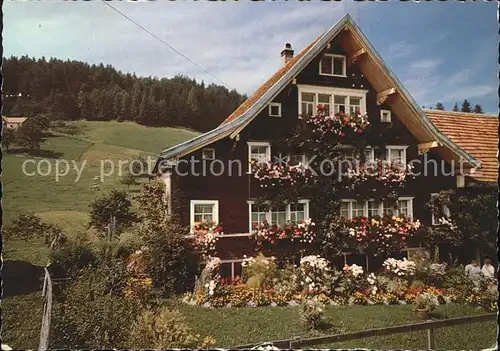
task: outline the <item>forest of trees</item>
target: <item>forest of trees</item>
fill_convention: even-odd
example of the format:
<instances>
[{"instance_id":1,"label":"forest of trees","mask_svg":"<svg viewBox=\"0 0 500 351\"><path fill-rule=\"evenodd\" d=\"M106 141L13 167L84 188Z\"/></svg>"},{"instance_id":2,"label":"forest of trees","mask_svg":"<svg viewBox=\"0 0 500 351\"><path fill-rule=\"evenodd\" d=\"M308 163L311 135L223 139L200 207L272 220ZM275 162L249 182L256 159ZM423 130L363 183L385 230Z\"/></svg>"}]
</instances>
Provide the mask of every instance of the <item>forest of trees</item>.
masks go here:
<instances>
[{"instance_id":1,"label":"forest of trees","mask_svg":"<svg viewBox=\"0 0 500 351\"><path fill-rule=\"evenodd\" d=\"M91 65L78 61L65 61L53 58L48 60L44 58L36 59L24 56L18 57L3 58L4 94L3 114L7 116L20 116L33 117L39 114L45 114L52 120L76 120L80 119L106 121L112 120L123 121L131 121L150 126L181 126L202 131L207 131L217 126L247 98L237 92L215 84L206 85L188 77L178 76L171 78L150 78L139 77L129 73L125 74L108 65Z\"/></svg>"},{"instance_id":2,"label":"forest of trees","mask_svg":"<svg viewBox=\"0 0 500 351\"><path fill-rule=\"evenodd\" d=\"M457 111L463 112L480 113L484 113L484 112L481 105L476 103L473 109L471 104L468 100L464 100L461 106L460 110L459 111L458 103L456 101L452 109L452 111L459 112ZM445 110L444 106L442 103L438 102L435 107L436 110Z\"/></svg>"}]
</instances>

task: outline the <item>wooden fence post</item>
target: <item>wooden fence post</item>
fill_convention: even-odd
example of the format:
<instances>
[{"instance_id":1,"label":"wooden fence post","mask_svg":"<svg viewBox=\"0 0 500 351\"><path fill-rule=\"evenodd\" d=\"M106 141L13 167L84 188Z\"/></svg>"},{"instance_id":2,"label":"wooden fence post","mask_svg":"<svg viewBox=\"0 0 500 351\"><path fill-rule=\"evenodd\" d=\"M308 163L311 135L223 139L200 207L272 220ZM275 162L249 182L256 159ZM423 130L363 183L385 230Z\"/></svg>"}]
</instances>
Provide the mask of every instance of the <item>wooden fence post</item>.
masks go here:
<instances>
[{"instance_id":1,"label":"wooden fence post","mask_svg":"<svg viewBox=\"0 0 500 351\"><path fill-rule=\"evenodd\" d=\"M428 350L433 350L435 349L435 345L434 330L433 328L429 328L428 330L427 328L427 340Z\"/></svg>"}]
</instances>

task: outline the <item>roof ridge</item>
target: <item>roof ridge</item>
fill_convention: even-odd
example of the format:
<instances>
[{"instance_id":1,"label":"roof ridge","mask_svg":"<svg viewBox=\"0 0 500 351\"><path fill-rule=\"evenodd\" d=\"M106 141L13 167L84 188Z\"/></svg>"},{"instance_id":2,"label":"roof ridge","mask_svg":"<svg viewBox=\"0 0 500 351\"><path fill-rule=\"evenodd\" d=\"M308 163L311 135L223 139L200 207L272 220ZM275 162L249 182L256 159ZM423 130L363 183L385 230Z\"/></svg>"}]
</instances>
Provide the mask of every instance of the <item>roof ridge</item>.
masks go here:
<instances>
[{"instance_id":1,"label":"roof ridge","mask_svg":"<svg viewBox=\"0 0 500 351\"><path fill-rule=\"evenodd\" d=\"M490 113L477 113L471 112L453 111L449 111L433 109L423 109L424 112L439 113L439 114L444 113L442 114L456 115L460 115L465 116L470 115L478 117L485 117L490 118L495 117L493 118L497 118L500 116Z\"/></svg>"}]
</instances>

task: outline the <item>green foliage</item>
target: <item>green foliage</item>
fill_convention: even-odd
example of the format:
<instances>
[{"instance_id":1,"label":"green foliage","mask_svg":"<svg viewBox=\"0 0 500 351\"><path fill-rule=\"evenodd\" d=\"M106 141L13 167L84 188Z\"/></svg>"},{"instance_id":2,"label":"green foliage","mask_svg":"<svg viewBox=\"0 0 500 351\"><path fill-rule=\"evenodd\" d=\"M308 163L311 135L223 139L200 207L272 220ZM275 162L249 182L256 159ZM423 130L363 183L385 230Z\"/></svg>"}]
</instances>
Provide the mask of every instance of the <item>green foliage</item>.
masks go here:
<instances>
[{"instance_id":1,"label":"green foliage","mask_svg":"<svg viewBox=\"0 0 500 351\"><path fill-rule=\"evenodd\" d=\"M187 323L183 315L177 310L172 310L166 307L162 307L154 310L149 309L142 312L131 326L131 332L126 346L135 349L165 349L180 348L193 349L198 347L201 343L199 335L195 335Z\"/></svg>"},{"instance_id":2,"label":"green foliage","mask_svg":"<svg viewBox=\"0 0 500 351\"><path fill-rule=\"evenodd\" d=\"M300 313L301 319L306 327L311 330L319 329L323 320L324 315L325 305L322 303L315 297L315 298L304 300L301 305Z\"/></svg>"},{"instance_id":3,"label":"green foliage","mask_svg":"<svg viewBox=\"0 0 500 351\"><path fill-rule=\"evenodd\" d=\"M456 247L464 245L478 246L487 249L492 249L495 247L497 227L497 215L496 210L497 194L498 190L494 187L469 187L442 191L435 197L430 200L427 206L438 214L443 205L449 208L450 216L449 218L454 226L440 226L425 234L423 243L428 247L433 247L440 243L445 243L450 244Z\"/></svg>"},{"instance_id":4,"label":"green foliage","mask_svg":"<svg viewBox=\"0 0 500 351\"><path fill-rule=\"evenodd\" d=\"M439 102L436 104L436 105L435 109L438 110L445 110L443 104Z\"/></svg>"},{"instance_id":5,"label":"green foliage","mask_svg":"<svg viewBox=\"0 0 500 351\"><path fill-rule=\"evenodd\" d=\"M115 234L119 235L124 229L128 227L136 220L136 216L131 211L131 206L132 204L126 192L113 189L109 193L102 195L94 200L90 205L90 219L89 226L96 228L102 235L106 235L108 226L112 221L112 217L116 217Z\"/></svg>"},{"instance_id":6,"label":"green foliage","mask_svg":"<svg viewBox=\"0 0 500 351\"><path fill-rule=\"evenodd\" d=\"M139 311L139 305L132 299L127 299L122 295L123 287L126 277L124 268L119 264L110 264L105 267L95 269L87 268L71 281L68 286L64 289L53 315L53 329L51 335L53 339L53 348L91 348L100 349L125 348L130 330L130 325Z\"/></svg>"},{"instance_id":7,"label":"green foliage","mask_svg":"<svg viewBox=\"0 0 500 351\"><path fill-rule=\"evenodd\" d=\"M468 100L464 100L462 104L461 111L462 112L471 112L471 105L469 101Z\"/></svg>"},{"instance_id":8,"label":"green foliage","mask_svg":"<svg viewBox=\"0 0 500 351\"><path fill-rule=\"evenodd\" d=\"M65 242L65 236L60 227L43 222L39 216L33 213L23 213L25 212L19 214L18 218L14 219L11 224L5 230L5 234L10 237L24 240L26 241L35 238L45 237L47 245L50 243L55 245Z\"/></svg>"},{"instance_id":9,"label":"green foliage","mask_svg":"<svg viewBox=\"0 0 500 351\"><path fill-rule=\"evenodd\" d=\"M49 116L52 120L74 120L78 119L101 120L136 121L149 126L159 126L176 125L206 131L214 128L243 102L245 97L222 86L214 84L206 85L184 76L178 76L171 78L146 78L120 72L108 65L92 65L77 61L65 61L53 58L49 60L42 58L38 60L24 56L5 58L2 67L5 79L3 89L6 95L30 92L30 98L4 97L4 114L34 117L41 112Z\"/></svg>"},{"instance_id":10,"label":"green foliage","mask_svg":"<svg viewBox=\"0 0 500 351\"><path fill-rule=\"evenodd\" d=\"M40 150L40 144L44 139L43 134L43 130L38 123L34 118L28 118L18 129L16 132L16 143L25 148L30 152L36 152Z\"/></svg>"},{"instance_id":11,"label":"green foliage","mask_svg":"<svg viewBox=\"0 0 500 351\"><path fill-rule=\"evenodd\" d=\"M62 245L58 247L50 253L50 261L52 266L57 270L62 270L63 275L70 277L74 276L82 269L90 266L97 262L97 258L95 250L87 239L82 233L69 240Z\"/></svg>"},{"instance_id":12,"label":"green foliage","mask_svg":"<svg viewBox=\"0 0 500 351\"><path fill-rule=\"evenodd\" d=\"M16 142L16 134L14 130L4 127L2 131L2 135L1 138L2 141L2 145L8 153L10 146Z\"/></svg>"},{"instance_id":13,"label":"green foliage","mask_svg":"<svg viewBox=\"0 0 500 351\"><path fill-rule=\"evenodd\" d=\"M166 295L176 292L183 292L194 287L194 277L198 269L198 258L189 241L186 240L187 228L181 227L174 218L168 216L167 204L164 198L164 184L156 180L144 185L139 195L135 198L139 206L139 214L140 222L134 229L139 237L143 240L145 248L144 252L147 275L153 279L153 285Z\"/></svg>"},{"instance_id":14,"label":"green foliage","mask_svg":"<svg viewBox=\"0 0 500 351\"><path fill-rule=\"evenodd\" d=\"M444 278L443 287L451 292L466 296L471 294L474 288L474 284L471 279L466 276L464 272L464 265L459 265L454 267L449 267Z\"/></svg>"},{"instance_id":15,"label":"green foliage","mask_svg":"<svg viewBox=\"0 0 500 351\"><path fill-rule=\"evenodd\" d=\"M121 184L127 185L128 189L130 188L130 185L136 185L137 183L136 177L132 175L129 171L127 171L123 173L119 180Z\"/></svg>"},{"instance_id":16,"label":"green foliage","mask_svg":"<svg viewBox=\"0 0 500 351\"><path fill-rule=\"evenodd\" d=\"M146 268L145 273L153 279L153 286L166 296L178 292L184 292L193 288L194 282L194 277L198 270L198 256L186 239L187 231L173 220L168 220L160 230L153 231L142 224L136 228L138 236L142 238L144 242L144 260Z\"/></svg>"},{"instance_id":17,"label":"green foliage","mask_svg":"<svg viewBox=\"0 0 500 351\"><path fill-rule=\"evenodd\" d=\"M474 113L478 113L480 114L484 113L482 108L481 105L477 104L474 107L473 113L474 111Z\"/></svg>"},{"instance_id":18,"label":"green foliage","mask_svg":"<svg viewBox=\"0 0 500 351\"><path fill-rule=\"evenodd\" d=\"M263 286L271 286L272 282L277 276L278 272L277 267L273 259L273 258L266 257L260 252L255 258L248 262L246 262L243 268L243 272L247 279L247 285L253 288L259 288Z\"/></svg>"}]
</instances>

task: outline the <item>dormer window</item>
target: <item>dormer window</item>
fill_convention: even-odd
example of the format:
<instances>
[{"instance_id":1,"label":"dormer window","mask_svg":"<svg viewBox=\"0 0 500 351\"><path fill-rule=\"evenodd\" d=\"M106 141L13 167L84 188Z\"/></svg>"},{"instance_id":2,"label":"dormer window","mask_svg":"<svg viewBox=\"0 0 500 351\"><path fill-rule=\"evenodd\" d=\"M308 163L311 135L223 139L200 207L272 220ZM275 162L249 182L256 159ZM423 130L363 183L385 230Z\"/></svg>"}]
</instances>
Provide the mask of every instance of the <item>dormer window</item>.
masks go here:
<instances>
[{"instance_id":1,"label":"dormer window","mask_svg":"<svg viewBox=\"0 0 500 351\"><path fill-rule=\"evenodd\" d=\"M322 75L342 77L346 77L346 57L343 55L329 54L325 54L320 62L320 74Z\"/></svg>"},{"instance_id":2,"label":"dormer window","mask_svg":"<svg viewBox=\"0 0 500 351\"><path fill-rule=\"evenodd\" d=\"M387 110L381 110L380 112L381 122L386 123L390 123L391 121L391 111Z\"/></svg>"},{"instance_id":3,"label":"dormer window","mask_svg":"<svg viewBox=\"0 0 500 351\"><path fill-rule=\"evenodd\" d=\"M281 103L279 103L271 102L269 105L269 116L274 117L281 117Z\"/></svg>"}]
</instances>

